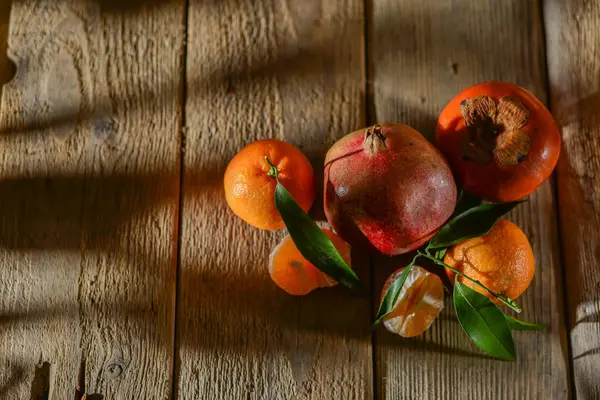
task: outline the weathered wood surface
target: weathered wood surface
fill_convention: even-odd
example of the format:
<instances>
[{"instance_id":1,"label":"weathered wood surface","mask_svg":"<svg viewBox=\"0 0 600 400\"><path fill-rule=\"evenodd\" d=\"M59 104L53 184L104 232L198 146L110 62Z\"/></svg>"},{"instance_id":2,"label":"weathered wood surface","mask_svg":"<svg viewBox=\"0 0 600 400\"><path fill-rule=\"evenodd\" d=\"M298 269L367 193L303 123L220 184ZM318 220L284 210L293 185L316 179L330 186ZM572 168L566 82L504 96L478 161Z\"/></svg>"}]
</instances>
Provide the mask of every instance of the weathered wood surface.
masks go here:
<instances>
[{"instance_id":1,"label":"weathered wood surface","mask_svg":"<svg viewBox=\"0 0 600 400\"><path fill-rule=\"evenodd\" d=\"M562 132L563 146L557 172L559 210L568 304L568 329L571 341L574 385L577 399L600 399L600 303L600 85L600 4L595 1L562 1L546 0L544 4L551 107Z\"/></svg>"},{"instance_id":2,"label":"weathered wood surface","mask_svg":"<svg viewBox=\"0 0 600 400\"><path fill-rule=\"evenodd\" d=\"M436 118L445 104L463 88L482 81L495 79L515 82L529 89L541 99L546 100L544 48L540 10L536 1L498 1L372 0L372 12L369 19L368 46L369 79L372 85L371 121L389 121L409 123L428 137L433 138ZM565 318L561 309L563 299L555 207L552 182L547 182L510 216L524 230L532 244L536 258L536 274L532 285L519 300L524 310L521 315L527 320L549 323L551 329L540 333L515 333L518 357L514 363L495 360L482 355L462 331L447 299L445 312L422 337L412 340L401 339L382 330L378 331L376 352L377 390L380 399L492 399L566 399L569 387L567 349L564 339ZM402 260L378 258L375 263L375 298L380 291L384 280L393 270L401 266Z\"/></svg>"},{"instance_id":3,"label":"weathered wood surface","mask_svg":"<svg viewBox=\"0 0 600 400\"><path fill-rule=\"evenodd\" d=\"M209 2L199 0L190 2L187 65L187 95L180 266L178 293L176 395L183 399L211 398L228 399L362 399L371 397L371 346L369 326L370 312L369 299L354 296L342 288L323 290L302 298L288 296L270 280L267 269L268 255L284 234L257 230L244 223L227 208L221 180L227 163L245 145L260 138L279 138L298 145L312 161L320 185L325 151L343 134L364 125L362 93L364 87L363 30L362 0L331 1L317 0L295 1L224 0ZM355 255L353 265L367 267L368 259ZM320 202L313 209L323 209Z\"/></svg>"},{"instance_id":4,"label":"weathered wood surface","mask_svg":"<svg viewBox=\"0 0 600 400\"><path fill-rule=\"evenodd\" d=\"M541 9L538 1L504 1L368 0L363 11L363 0L129 0L0 0L0 84L4 84L0 112L0 399L72 398L81 358L86 357L88 392L110 398L329 399L418 399L441 398L564 399L570 397L570 374L578 400L599 398L600 298L600 239L599 84L600 6L593 0L545 0ZM267 274L267 257L284 233L256 231L231 214L223 200L222 176L228 161L245 143L272 136L296 144L308 154L321 181L325 150L345 133L375 122L405 122L432 138L436 116L449 99L466 86L488 79L512 80L549 102L563 133L563 151L557 172L557 185L548 182L510 215L530 238L538 261L533 285L520 300L525 319L552 324L546 333L515 333L519 358L514 364L486 358L467 340L449 306L429 332L416 339L401 339L379 329L372 345L369 325L384 279L405 261L355 254L353 264L372 291L371 300L339 288L319 291L302 298L290 297L274 286ZM322 220L320 200L312 210ZM372 286L368 268L374 263Z\"/></svg>"},{"instance_id":5,"label":"weathered wood surface","mask_svg":"<svg viewBox=\"0 0 600 400\"><path fill-rule=\"evenodd\" d=\"M14 75L15 71L14 63L8 58L8 34L9 24L11 5L11 1L5 0L0 0L0 86L10 81Z\"/></svg>"},{"instance_id":6,"label":"weathered wood surface","mask_svg":"<svg viewBox=\"0 0 600 400\"><path fill-rule=\"evenodd\" d=\"M73 398L81 358L86 357L87 392L104 395L104 399L147 398L169 398L172 386L175 304L175 284L183 75L184 1L174 1L150 7L124 8L115 3L79 0L13 1L10 21L9 52L17 67L17 76L4 87L1 106L0 162L2 166L0 184L0 395L1 399Z\"/></svg>"}]
</instances>

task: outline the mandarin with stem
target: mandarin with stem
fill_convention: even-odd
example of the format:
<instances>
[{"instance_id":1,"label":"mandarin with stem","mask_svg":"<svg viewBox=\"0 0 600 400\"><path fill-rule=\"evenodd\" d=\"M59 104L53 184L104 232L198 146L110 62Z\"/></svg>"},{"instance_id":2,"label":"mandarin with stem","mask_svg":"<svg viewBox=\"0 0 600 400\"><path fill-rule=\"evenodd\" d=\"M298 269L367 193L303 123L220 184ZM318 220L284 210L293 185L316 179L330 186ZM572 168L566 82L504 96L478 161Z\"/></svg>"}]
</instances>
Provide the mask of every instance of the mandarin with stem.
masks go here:
<instances>
[{"instance_id":1,"label":"mandarin with stem","mask_svg":"<svg viewBox=\"0 0 600 400\"><path fill-rule=\"evenodd\" d=\"M516 224L501 218L486 235L464 241L449 248L444 259L445 263L471 278L477 280L494 292L503 294L514 300L520 296L529 286L533 278L535 267L535 258L530 244L524 232ZM458 281L489 297L499 305L499 301L486 291L463 277L459 276ZM453 283L456 275L454 271L446 269L449 278Z\"/></svg>"},{"instance_id":2,"label":"mandarin with stem","mask_svg":"<svg viewBox=\"0 0 600 400\"><path fill-rule=\"evenodd\" d=\"M248 223L261 229L270 230L283 229L285 225L274 203L274 193L278 181L267 175L272 167L266 162L265 157L278 169L279 182L287 189L304 211L308 211L315 199L315 192L314 171L307 157L296 146L274 139L254 141L245 147L230 161L224 176L224 185L226 200L229 206L234 213Z\"/></svg>"}]
</instances>

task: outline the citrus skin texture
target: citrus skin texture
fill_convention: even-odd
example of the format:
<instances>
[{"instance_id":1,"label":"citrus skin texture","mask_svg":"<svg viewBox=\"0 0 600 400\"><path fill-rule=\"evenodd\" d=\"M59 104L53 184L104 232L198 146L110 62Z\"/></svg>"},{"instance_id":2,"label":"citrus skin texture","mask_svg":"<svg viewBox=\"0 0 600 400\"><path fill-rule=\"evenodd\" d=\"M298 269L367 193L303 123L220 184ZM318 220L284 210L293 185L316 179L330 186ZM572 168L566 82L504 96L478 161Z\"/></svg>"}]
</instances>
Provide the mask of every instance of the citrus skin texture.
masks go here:
<instances>
[{"instance_id":1,"label":"citrus skin texture","mask_svg":"<svg viewBox=\"0 0 600 400\"><path fill-rule=\"evenodd\" d=\"M349 134L337 142L327 153L325 163L324 202L326 217L337 233L350 244L370 250L377 250L388 255L397 255L412 251L427 242L449 218L455 208L457 191L449 165L439 151L416 131L407 125L388 124L366 128Z\"/></svg>"},{"instance_id":2,"label":"citrus skin texture","mask_svg":"<svg viewBox=\"0 0 600 400\"><path fill-rule=\"evenodd\" d=\"M308 159L299 149L292 145L275 139L269 139L256 141L246 146L232 159L227 168L224 177L224 185L226 200L229 206L234 213L248 223L258 228L268 230L277 230L286 227L274 203L274 194L277 183L276 179L268 175L270 167L265 160L266 156L278 169L280 182L290 193L304 211L308 211L315 199L315 190L314 171Z\"/></svg>"},{"instance_id":3,"label":"citrus skin texture","mask_svg":"<svg viewBox=\"0 0 600 400\"><path fill-rule=\"evenodd\" d=\"M415 265L411 270L401 290L397 301L391 313L384 318L383 323L387 330L404 337L411 337L419 335L426 331L438 316L443 308L443 301L444 291L443 284L440 278L420 267ZM398 279L405 268L401 268L393 273L385 282L381 296L382 302L389 287Z\"/></svg>"},{"instance_id":4,"label":"citrus skin texture","mask_svg":"<svg viewBox=\"0 0 600 400\"><path fill-rule=\"evenodd\" d=\"M479 281L491 290L497 293L502 293L514 300L520 296L530 285L534 275L535 267L535 258L529 242L525 234L518 226L507 220L499 219L490 232L483 236L467 240L448 249L444 259L445 263L472 278ZM498 304L501 303L486 291L463 277L459 277L460 282L489 297ZM452 270L445 269L452 283L456 275Z\"/></svg>"},{"instance_id":5,"label":"citrus skin texture","mask_svg":"<svg viewBox=\"0 0 600 400\"><path fill-rule=\"evenodd\" d=\"M270 257L269 266L269 273L273 281L282 289L288 293L294 295L305 295L317 288L335 286L337 282L325 274L308 261L302 256L289 235L287 235L274 250ZM330 239L346 263L351 266L350 247L342 239L330 230L323 228L322 230Z\"/></svg>"},{"instance_id":6,"label":"citrus skin texture","mask_svg":"<svg viewBox=\"0 0 600 400\"><path fill-rule=\"evenodd\" d=\"M459 184L476 196L496 202L508 202L520 199L531 193L549 177L557 163L560 152L560 133L552 116L545 106L531 93L517 85L501 82L486 82L468 88L453 98L442 111L439 117L436 130L436 143L438 147L447 158L455 173Z\"/></svg>"}]
</instances>

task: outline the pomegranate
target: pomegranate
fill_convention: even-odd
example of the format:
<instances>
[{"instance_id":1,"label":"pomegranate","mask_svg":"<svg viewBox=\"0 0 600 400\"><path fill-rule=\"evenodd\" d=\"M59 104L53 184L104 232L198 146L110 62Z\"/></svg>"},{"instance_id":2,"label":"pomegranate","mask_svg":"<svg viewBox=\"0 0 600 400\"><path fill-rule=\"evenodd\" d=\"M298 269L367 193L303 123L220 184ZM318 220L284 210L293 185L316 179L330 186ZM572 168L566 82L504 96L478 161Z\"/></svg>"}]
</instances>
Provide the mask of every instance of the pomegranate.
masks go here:
<instances>
[{"instance_id":1,"label":"pomegranate","mask_svg":"<svg viewBox=\"0 0 600 400\"><path fill-rule=\"evenodd\" d=\"M426 243L441 227L451 215L456 205L457 189L448 163L438 150L431 145L420 133L406 125L388 124L374 126L348 134L333 145L326 155L325 164L324 206L327 219L338 234L351 245L372 250L376 249L387 255L398 255L414 250Z\"/></svg>"}]
</instances>

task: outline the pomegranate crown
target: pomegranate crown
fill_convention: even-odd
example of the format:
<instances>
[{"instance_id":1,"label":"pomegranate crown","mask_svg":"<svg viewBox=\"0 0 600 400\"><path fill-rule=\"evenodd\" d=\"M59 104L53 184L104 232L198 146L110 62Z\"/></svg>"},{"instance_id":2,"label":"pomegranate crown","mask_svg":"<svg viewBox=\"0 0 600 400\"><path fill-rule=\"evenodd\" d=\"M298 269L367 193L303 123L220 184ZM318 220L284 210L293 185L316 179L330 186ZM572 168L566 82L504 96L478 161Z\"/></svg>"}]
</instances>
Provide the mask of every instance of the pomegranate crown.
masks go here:
<instances>
[{"instance_id":1,"label":"pomegranate crown","mask_svg":"<svg viewBox=\"0 0 600 400\"><path fill-rule=\"evenodd\" d=\"M373 156L380 151L387 149L385 142L386 138L383 133L381 125L376 124L371 127L366 128L364 137L363 148L369 156Z\"/></svg>"}]
</instances>

